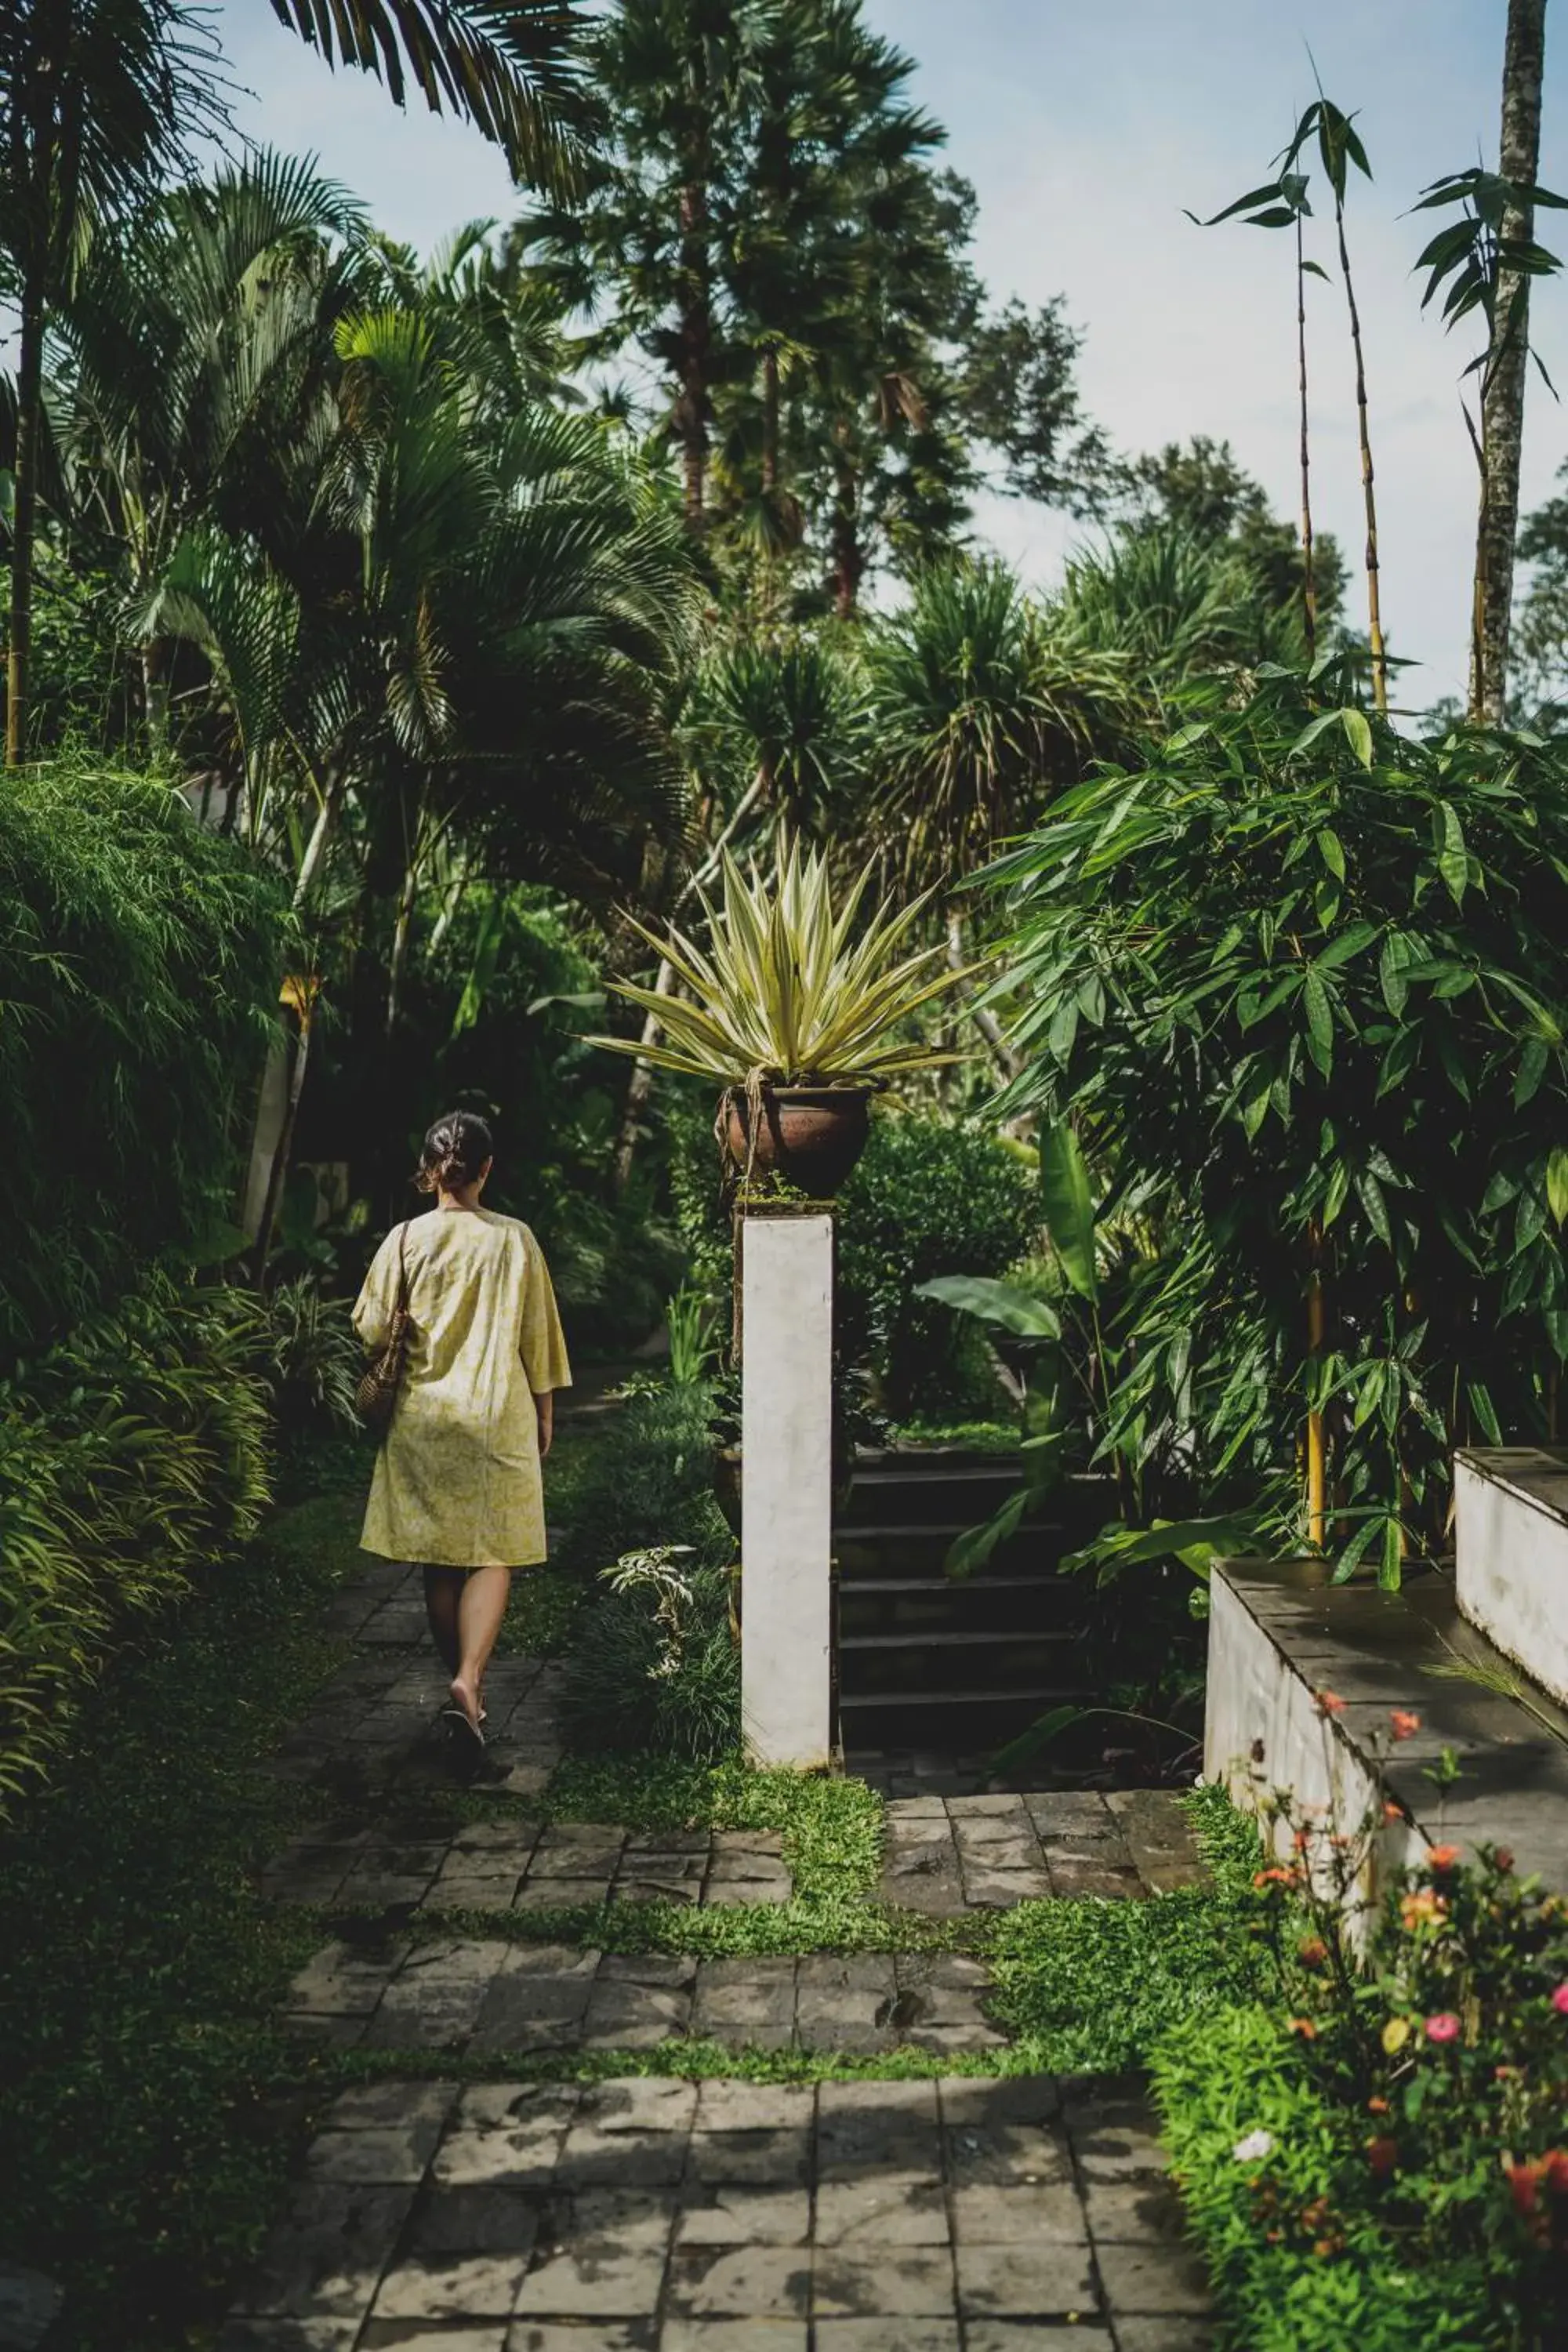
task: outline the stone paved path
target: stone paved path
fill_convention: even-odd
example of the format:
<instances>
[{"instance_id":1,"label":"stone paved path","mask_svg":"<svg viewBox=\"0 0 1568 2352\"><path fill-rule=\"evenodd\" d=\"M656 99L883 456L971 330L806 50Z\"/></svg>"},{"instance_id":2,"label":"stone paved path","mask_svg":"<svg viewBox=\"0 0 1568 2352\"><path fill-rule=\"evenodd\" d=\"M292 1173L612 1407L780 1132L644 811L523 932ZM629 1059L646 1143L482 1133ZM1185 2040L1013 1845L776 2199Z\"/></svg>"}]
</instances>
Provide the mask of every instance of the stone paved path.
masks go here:
<instances>
[{"instance_id":1,"label":"stone paved path","mask_svg":"<svg viewBox=\"0 0 1568 2352\"><path fill-rule=\"evenodd\" d=\"M634 1835L619 1825L552 1821L538 1803L561 1753L558 1672L542 1661L503 1656L491 1669L486 1773L454 1794L454 1760L437 1728L444 1684L427 1652L417 1575L375 1566L338 1598L332 1622L353 1652L271 1767L300 1788L310 1819L264 1874L275 1899L326 1913L321 1947L293 1983L286 2023L300 2039L408 2071L342 2095L324 2117L293 2201L238 2299L221 2352L1019 2352L1046 2335L1110 2352L1205 2352L1207 2304L1138 2084L1025 2077L827 2082L816 2086L633 2075L592 2085L507 2079L521 2060L648 2051L673 2038L801 2055L979 2054L1005 2045L987 2013L985 1964L966 1952L642 1957L529 1939L528 1913L597 1903L778 1906L793 1890L777 1834L699 1831ZM917 1797L889 1803L881 1896L892 1907L940 1916L984 1912L1026 1896L1090 1893L1148 1900L1202 1874L1175 1800L1149 1795ZM499 2080L428 2082L429 2067L458 2062Z\"/></svg>"},{"instance_id":2,"label":"stone paved path","mask_svg":"<svg viewBox=\"0 0 1568 2352\"><path fill-rule=\"evenodd\" d=\"M372 1947L333 1941L295 1979L288 2021L300 2034L337 2047L517 2054L552 2049L642 2050L676 2037L711 2041L735 2047L878 2055L904 2046L936 2052L1000 2049L1006 2037L986 2020L982 2003L989 1980L984 1964L964 1955L916 1953L698 1958L688 1956L607 1956L593 1949L479 1939L420 1942L389 1938Z\"/></svg>"},{"instance_id":3,"label":"stone paved path","mask_svg":"<svg viewBox=\"0 0 1568 2352\"><path fill-rule=\"evenodd\" d=\"M305 2180L221 2341L226 2352L1022 2352L1048 2329L1108 2352L1201 2352L1206 2284L1181 2238L1179 2216L1142 2102L1131 2085L1034 2078L824 2083L819 2087L631 2077L588 2087L511 2084L379 2085L342 2096L310 2149Z\"/></svg>"},{"instance_id":4,"label":"stone paved path","mask_svg":"<svg viewBox=\"0 0 1568 2352\"><path fill-rule=\"evenodd\" d=\"M888 1802L882 1894L889 1903L939 1915L1005 1906L1021 1900L1054 1895L1146 1896L1202 1882L1205 1868L1175 1791L921 1796Z\"/></svg>"}]
</instances>

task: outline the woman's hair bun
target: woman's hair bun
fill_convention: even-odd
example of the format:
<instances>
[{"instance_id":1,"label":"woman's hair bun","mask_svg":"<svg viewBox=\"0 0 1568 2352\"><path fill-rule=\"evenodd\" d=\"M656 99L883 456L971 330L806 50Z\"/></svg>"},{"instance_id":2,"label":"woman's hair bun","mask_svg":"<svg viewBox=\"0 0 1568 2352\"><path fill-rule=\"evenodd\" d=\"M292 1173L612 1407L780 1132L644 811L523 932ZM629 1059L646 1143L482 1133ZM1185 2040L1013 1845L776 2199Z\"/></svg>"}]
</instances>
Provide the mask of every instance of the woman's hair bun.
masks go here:
<instances>
[{"instance_id":1,"label":"woman's hair bun","mask_svg":"<svg viewBox=\"0 0 1568 2352\"><path fill-rule=\"evenodd\" d=\"M459 1111L445 1115L432 1125L425 1139L416 1181L425 1192L458 1191L475 1181L487 1162L493 1157L493 1140L488 1122L476 1113Z\"/></svg>"}]
</instances>

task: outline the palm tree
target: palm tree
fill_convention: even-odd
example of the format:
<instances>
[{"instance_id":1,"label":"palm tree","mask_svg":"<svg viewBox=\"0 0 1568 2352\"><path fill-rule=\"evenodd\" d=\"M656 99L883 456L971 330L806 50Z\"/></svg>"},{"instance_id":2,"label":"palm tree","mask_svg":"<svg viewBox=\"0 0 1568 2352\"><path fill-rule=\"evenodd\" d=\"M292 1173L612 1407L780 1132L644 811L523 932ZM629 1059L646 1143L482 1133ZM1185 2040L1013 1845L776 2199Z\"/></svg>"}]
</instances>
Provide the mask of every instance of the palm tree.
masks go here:
<instances>
[{"instance_id":1,"label":"palm tree","mask_svg":"<svg viewBox=\"0 0 1568 2352\"><path fill-rule=\"evenodd\" d=\"M449 110L504 149L520 180L563 193L574 184L583 163L581 134L592 119L578 37L578 0L269 0L275 16L332 64L341 62L384 79L394 103L403 106L410 82L435 113Z\"/></svg>"},{"instance_id":2,"label":"palm tree","mask_svg":"<svg viewBox=\"0 0 1568 2352\"><path fill-rule=\"evenodd\" d=\"M1171 523L1144 523L1121 529L1098 548L1085 551L1070 561L1056 613L1057 638L1121 663L1129 684L1152 721L1163 718L1173 691L1192 679L1216 672L1252 668L1264 659L1299 664L1304 656L1304 625L1300 603L1270 601L1242 543Z\"/></svg>"},{"instance_id":3,"label":"palm tree","mask_svg":"<svg viewBox=\"0 0 1568 2352\"><path fill-rule=\"evenodd\" d=\"M195 134L221 132L226 116L215 80L216 52L203 10L182 0L11 0L0 12L0 247L18 318L5 751L6 766L19 765L26 747L35 538L43 430L42 391L47 323L74 284L93 230L145 197L182 163Z\"/></svg>"},{"instance_id":4,"label":"palm tree","mask_svg":"<svg viewBox=\"0 0 1568 2352\"><path fill-rule=\"evenodd\" d=\"M878 814L910 879L923 887L949 883L984 858L998 839L1030 822L1052 790L1076 779L1091 752L1105 746L1127 718L1126 664L1117 650L1079 650L1055 636L1014 575L1001 563L959 562L921 575L909 608L875 626L868 639L871 727L882 778Z\"/></svg>"},{"instance_id":5,"label":"palm tree","mask_svg":"<svg viewBox=\"0 0 1568 2352\"><path fill-rule=\"evenodd\" d=\"M183 168L198 136L222 138L228 128L216 42L201 0L9 0L0 11L0 278L19 310L5 763L18 764L26 742L34 546L40 473L45 339L51 319L73 289L95 233L145 202ZM576 0L271 0L276 15L329 58L378 74L399 104L411 82L435 111L448 107L504 146L518 173L562 193L577 183L589 110L577 37Z\"/></svg>"},{"instance_id":6,"label":"palm tree","mask_svg":"<svg viewBox=\"0 0 1568 2352\"><path fill-rule=\"evenodd\" d=\"M330 409L331 337L336 321L373 292L375 270L362 208L309 164L259 151L205 184L170 194L95 245L58 324L59 363L52 373L50 403L76 530L95 532L123 568L127 620L140 650L149 746L161 752L168 736L168 646L157 621L166 593L185 593L211 553L184 554L178 587L170 574L177 549L205 524L234 517L268 497L257 476L275 473L281 446Z\"/></svg>"}]
</instances>

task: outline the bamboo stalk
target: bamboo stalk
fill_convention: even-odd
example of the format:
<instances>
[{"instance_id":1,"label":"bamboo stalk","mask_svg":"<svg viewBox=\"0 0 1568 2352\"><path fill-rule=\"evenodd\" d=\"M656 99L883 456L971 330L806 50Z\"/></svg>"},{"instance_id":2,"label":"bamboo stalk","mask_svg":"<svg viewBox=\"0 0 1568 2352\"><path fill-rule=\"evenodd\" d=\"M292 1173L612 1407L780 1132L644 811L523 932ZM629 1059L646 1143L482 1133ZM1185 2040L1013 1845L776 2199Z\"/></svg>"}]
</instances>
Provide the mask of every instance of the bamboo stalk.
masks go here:
<instances>
[{"instance_id":1,"label":"bamboo stalk","mask_svg":"<svg viewBox=\"0 0 1568 2352\"><path fill-rule=\"evenodd\" d=\"M1388 707L1386 652L1381 616L1380 572L1373 467L1369 428L1369 415L1362 331L1345 232L1343 197L1335 186L1335 212L1340 265L1345 289L1355 364L1358 430L1366 523L1365 564L1367 581L1373 695L1377 712L1386 717Z\"/></svg>"},{"instance_id":2,"label":"bamboo stalk","mask_svg":"<svg viewBox=\"0 0 1568 2352\"><path fill-rule=\"evenodd\" d=\"M1317 638L1317 603L1314 558L1314 536L1310 497L1308 372L1305 298L1304 227L1300 212L1296 221L1298 310L1297 314L1300 404L1300 463L1301 491L1301 533L1303 555L1303 606L1309 663L1315 661Z\"/></svg>"},{"instance_id":3,"label":"bamboo stalk","mask_svg":"<svg viewBox=\"0 0 1568 2352\"><path fill-rule=\"evenodd\" d=\"M1321 1409L1309 1410L1307 1427L1307 1494L1309 1540L1316 1550L1327 1548L1327 1455L1324 1418ZM1315 1223L1309 1230L1313 1260L1306 1294L1309 1365L1315 1368L1321 1357L1326 1333L1326 1315L1320 1259L1322 1236Z\"/></svg>"}]
</instances>

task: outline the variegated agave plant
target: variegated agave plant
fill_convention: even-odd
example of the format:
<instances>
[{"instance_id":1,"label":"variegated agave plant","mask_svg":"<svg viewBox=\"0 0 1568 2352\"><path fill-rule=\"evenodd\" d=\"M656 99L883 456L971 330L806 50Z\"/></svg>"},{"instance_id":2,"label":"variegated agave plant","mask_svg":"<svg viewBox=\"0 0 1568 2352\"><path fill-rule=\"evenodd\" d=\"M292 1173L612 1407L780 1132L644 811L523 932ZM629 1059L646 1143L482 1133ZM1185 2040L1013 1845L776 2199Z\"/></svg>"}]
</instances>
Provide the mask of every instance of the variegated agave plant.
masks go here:
<instances>
[{"instance_id":1,"label":"variegated agave plant","mask_svg":"<svg viewBox=\"0 0 1568 2352\"><path fill-rule=\"evenodd\" d=\"M673 926L661 937L634 921L640 937L672 967L683 993L666 994L629 982L610 982L617 994L658 1018L665 1033L662 1044L602 1036L591 1042L672 1070L719 1079L730 1087L760 1081L784 1085L876 1084L963 1058L898 1033L911 1016L972 975L948 967L942 945L898 957L931 898L928 891L897 912L886 901L855 936L866 878L856 884L836 914L826 860L785 837L780 838L772 872L744 874L727 853L722 863L722 900L718 908L699 892L709 931L706 952Z\"/></svg>"}]
</instances>

